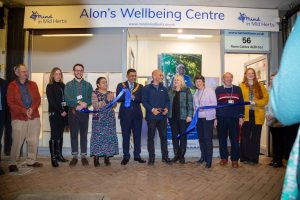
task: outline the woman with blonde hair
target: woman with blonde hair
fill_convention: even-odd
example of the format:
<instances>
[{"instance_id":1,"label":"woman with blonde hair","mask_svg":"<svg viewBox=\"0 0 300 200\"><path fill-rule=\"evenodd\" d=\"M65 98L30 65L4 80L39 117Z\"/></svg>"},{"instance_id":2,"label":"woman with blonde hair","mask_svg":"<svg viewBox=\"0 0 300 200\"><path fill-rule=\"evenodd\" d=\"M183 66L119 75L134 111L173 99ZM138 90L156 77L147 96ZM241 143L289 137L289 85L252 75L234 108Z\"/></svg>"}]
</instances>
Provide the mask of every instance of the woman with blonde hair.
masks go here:
<instances>
[{"instance_id":1,"label":"woman with blonde hair","mask_svg":"<svg viewBox=\"0 0 300 200\"><path fill-rule=\"evenodd\" d=\"M64 129L67 123L67 116L68 110L66 105L64 91L65 85L63 82L63 75L61 69L55 66L51 71L49 78L49 82L46 89L46 93L48 101L48 105L49 119L51 131L51 136L49 141L49 145L51 156L51 162L53 167L58 167L58 161L63 162L69 162L62 155L63 135Z\"/></svg>"},{"instance_id":2,"label":"woman with blonde hair","mask_svg":"<svg viewBox=\"0 0 300 200\"><path fill-rule=\"evenodd\" d=\"M245 70L243 82L240 85L241 90L243 95L244 101L250 101L250 106L245 106L244 121L242 128L241 147L240 146L241 151L241 155L240 159L242 163L249 164L258 164L259 159L260 147L260 142L262 126L265 120L265 107L268 103L269 97L267 90L264 85L258 82L255 70L253 68L249 68Z\"/></svg>"},{"instance_id":3,"label":"woman with blonde hair","mask_svg":"<svg viewBox=\"0 0 300 200\"><path fill-rule=\"evenodd\" d=\"M183 135L180 139L177 139L177 135L184 132L187 128L192 119L193 111L193 97L190 89L186 87L184 79L182 75L176 75L174 78L174 83L172 88L168 92L169 97L170 101L170 105L168 115L168 119L171 127L172 133L172 139L174 154L173 162L177 162L179 160L180 163L183 164L185 163L185 158L184 158L186 150L187 142L187 136Z\"/></svg>"}]
</instances>

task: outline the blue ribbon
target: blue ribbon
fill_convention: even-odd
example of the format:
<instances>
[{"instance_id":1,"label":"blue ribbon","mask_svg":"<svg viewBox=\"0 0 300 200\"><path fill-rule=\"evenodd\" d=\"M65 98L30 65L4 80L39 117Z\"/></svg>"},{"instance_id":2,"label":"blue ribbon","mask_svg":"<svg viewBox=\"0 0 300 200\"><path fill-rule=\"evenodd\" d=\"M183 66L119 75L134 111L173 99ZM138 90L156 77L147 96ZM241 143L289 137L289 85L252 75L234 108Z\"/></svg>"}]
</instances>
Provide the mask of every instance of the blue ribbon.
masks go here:
<instances>
[{"instance_id":1,"label":"blue ribbon","mask_svg":"<svg viewBox=\"0 0 300 200\"><path fill-rule=\"evenodd\" d=\"M184 135L187 134L195 128L197 124L198 118L199 110L216 109L227 107L239 106L250 105L250 102L241 102L233 104L219 105L205 106L201 106L197 108L192 120L190 124L184 133L179 134L177 135L177 139L178 139Z\"/></svg>"},{"instance_id":2,"label":"blue ribbon","mask_svg":"<svg viewBox=\"0 0 300 200\"><path fill-rule=\"evenodd\" d=\"M130 107L131 99L131 93L128 89L124 88L123 88L119 94L118 94L116 98L115 98L108 104L101 108L97 110L90 110L86 108L83 109L79 111L85 113L96 113L101 112L110 108L119 100L124 93L125 93L125 105L123 105L127 108Z\"/></svg>"}]
</instances>

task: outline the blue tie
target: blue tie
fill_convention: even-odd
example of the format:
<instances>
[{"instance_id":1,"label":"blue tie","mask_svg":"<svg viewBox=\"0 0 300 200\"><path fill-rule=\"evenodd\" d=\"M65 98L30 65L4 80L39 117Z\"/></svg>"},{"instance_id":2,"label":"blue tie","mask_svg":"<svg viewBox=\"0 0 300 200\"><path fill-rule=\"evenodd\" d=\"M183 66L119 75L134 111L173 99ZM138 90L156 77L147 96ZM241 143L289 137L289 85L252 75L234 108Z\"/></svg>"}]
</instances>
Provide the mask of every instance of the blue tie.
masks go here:
<instances>
[{"instance_id":1,"label":"blue tie","mask_svg":"<svg viewBox=\"0 0 300 200\"><path fill-rule=\"evenodd\" d=\"M132 91L134 86L131 82L129 86L130 91Z\"/></svg>"}]
</instances>

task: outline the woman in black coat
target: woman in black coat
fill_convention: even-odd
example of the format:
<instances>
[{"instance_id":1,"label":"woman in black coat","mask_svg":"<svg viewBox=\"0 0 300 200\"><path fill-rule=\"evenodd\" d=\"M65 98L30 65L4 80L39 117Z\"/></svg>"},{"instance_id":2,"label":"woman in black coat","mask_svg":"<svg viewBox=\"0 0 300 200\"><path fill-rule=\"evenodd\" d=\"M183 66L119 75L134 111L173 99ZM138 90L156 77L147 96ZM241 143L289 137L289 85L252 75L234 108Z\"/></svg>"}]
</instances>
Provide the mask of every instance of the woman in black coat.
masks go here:
<instances>
[{"instance_id":1,"label":"woman in black coat","mask_svg":"<svg viewBox=\"0 0 300 200\"><path fill-rule=\"evenodd\" d=\"M62 72L60 68L56 67L52 69L49 79L49 82L47 86L46 91L48 101L48 105L49 119L51 131L51 137L49 141L49 145L51 156L51 162L53 167L58 167L58 161L63 162L69 162L62 155L63 135L64 129L67 124L67 114L68 112L64 96L64 91L65 85L63 82L63 76Z\"/></svg>"}]
</instances>

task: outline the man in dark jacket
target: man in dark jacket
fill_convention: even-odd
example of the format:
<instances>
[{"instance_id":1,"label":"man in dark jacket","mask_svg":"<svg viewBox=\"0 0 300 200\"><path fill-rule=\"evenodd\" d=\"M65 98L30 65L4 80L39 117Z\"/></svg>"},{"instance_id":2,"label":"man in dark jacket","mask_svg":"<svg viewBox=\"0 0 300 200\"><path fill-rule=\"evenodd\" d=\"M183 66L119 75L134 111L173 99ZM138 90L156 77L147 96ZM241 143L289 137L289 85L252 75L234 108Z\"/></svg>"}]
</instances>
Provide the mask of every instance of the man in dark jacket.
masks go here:
<instances>
[{"instance_id":1,"label":"man in dark jacket","mask_svg":"<svg viewBox=\"0 0 300 200\"><path fill-rule=\"evenodd\" d=\"M1 161L2 144L1 144L3 132L3 129L5 121L6 103L7 84L7 81L1 78L0 79L0 159ZM4 174L4 172L0 166L0 175Z\"/></svg>"},{"instance_id":2,"label":"man in dark jacket","mask_svg":"<svg viewBox=\"0 0 300 200\"><path fill-rule=\"evenodd\" d=\"M153 80L152 83L145 86L142 93L142 102L146 110L146 117L148 128L148 139L147 143L149 155L148 165L154 165L155 157L155 153L154 140L156 129L158 129L159 134L161 142L162 161L168 164L172 163L171 162L168 156L167 139L167 116L169 103L169 99L168 95L167 88L163 86L162 82L163 78L163 74L161 70L153 70L152 75Z\"/></svg>"},{"instance_id":3,"label":"man in dark jacket","mask_svg":"<svg viewBox=\"0 0 300 200\"><path fill-rule=\"evenodd\" d=\"M147 162L140 157L141 149L141 137L142 121L143 117L140 104L142 100L142 92L143 86L136 82L137 74L135 69L129 69L127 72L127 81L118 84L116 92L117 97L123 88L129 89L131 92L131 98L130 107L125 108L125 95L124 93L118 102L121 102L119 113L120 122L122 131L123 143L122 141L123 151L123 159L121 162L122 165L126 165L129 161L130 157L129 149L130 145L130 136L132 131L133 136L134 148L134 160L140 163L144 163Z\"/></svg>"}]
</instances>

